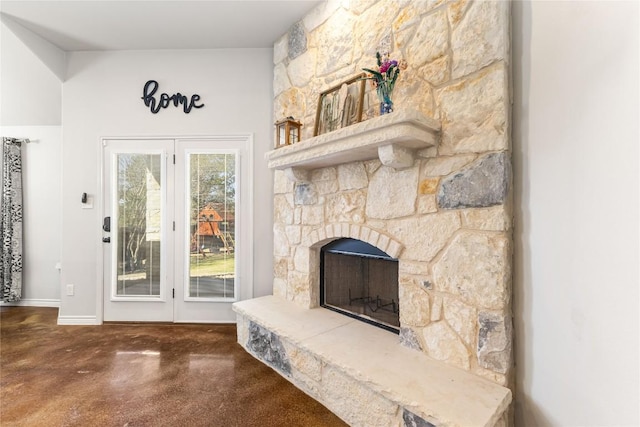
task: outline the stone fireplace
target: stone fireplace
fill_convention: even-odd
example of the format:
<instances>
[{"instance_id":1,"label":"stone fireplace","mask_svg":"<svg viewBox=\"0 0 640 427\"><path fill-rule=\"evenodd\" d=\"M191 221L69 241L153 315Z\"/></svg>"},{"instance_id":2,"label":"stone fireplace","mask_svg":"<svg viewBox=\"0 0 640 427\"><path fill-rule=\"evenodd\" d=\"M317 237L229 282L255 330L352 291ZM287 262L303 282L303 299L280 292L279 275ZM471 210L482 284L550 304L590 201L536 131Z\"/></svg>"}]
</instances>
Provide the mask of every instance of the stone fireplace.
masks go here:
<instances>
[{"instance_id":1,"label":"stone fireplace","mask_svg":"<svg viewBox=\"0 0 640 427\"><path fill-rule=\"evenodd\" d=\"M239 344L352 425L487 426L508 424L512 377L511 332L511 182L509 124L509 2L373 1L329 2L321 5L274 45L274 109L276 118L294 115L304 123L303 141L267 153L266 160L274 172L274 263L273 296L236 303ZM386 49L410 63L397 82L394 113L380 116L365 111L364 121L312 138L317 94L370 64L377 50ZM390 308L393 313L397 303L397 321L373 319L391 332L358 320L371 320L372 309ZM354 260L340 242L362 242L373 248L368 255ZM397 265L397 299L384 293L393 274L384 261ZM333 284L352 284L338 290L327 305L326 278Z\"/></svg>"}]
</instances>

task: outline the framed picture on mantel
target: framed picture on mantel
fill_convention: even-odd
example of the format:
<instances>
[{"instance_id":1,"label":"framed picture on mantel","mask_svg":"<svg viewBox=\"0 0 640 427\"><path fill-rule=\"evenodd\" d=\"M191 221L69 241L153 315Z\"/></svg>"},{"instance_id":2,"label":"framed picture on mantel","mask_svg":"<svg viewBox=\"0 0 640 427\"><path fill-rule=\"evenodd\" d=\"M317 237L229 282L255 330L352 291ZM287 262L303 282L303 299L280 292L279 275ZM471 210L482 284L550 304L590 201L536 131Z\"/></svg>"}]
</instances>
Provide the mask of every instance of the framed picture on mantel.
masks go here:
<instances>
[{"instance_id":1,"label":"framed picture on mantel","mask_svg":"<svg viewBox=\"0 0 640 427\"><path fill-rule=\"evenodd\" d=\"M363 104L365 92L365 74L361 73L321 93L318 102L314 131L314 137L326 133L360 122L362 118Z\"/></svg>"}]
</instances>

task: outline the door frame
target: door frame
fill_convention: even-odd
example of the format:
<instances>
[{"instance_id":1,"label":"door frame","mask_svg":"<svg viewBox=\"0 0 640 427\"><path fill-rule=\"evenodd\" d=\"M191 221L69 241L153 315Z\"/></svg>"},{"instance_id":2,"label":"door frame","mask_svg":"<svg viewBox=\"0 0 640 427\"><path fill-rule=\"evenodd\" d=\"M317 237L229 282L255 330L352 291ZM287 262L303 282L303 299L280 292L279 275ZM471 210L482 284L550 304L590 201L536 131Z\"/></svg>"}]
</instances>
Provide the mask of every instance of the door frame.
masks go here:
<instances>
[{"instance_id":1,"label":"door frame","mask_svg":"<svg viewBox=\"0 0 640 427\"><path fill-rule=\"evenodd\" d=\"M180 141L226 141L245 142L247 146L247 162L249 166L247 171L239 171L245 173L244 178L247 182L247 194L241 194L242 203L247 212L247 219L244 228L248 234L247 243L246 241L248 258L245 270L246 278L249 282L243 290L239 288L237 301L252 298L254 293L254 263L255 255L254 222L254 140L253 133L235 133L233 134L222 134L201 136L187 135L169 136L165 135L129 136L106 136L100 137L97 145L99 166L97 169L99 186L98 191L94 198L94 205L97 213L96 218L96 240L97 244L96 275L96 324L102 324L104 320L104 268L104 257L105 245L102 241L103 234L102 229L102 223L104 211L104 199L106 187L104 160L104 146L106 140L133 140L137 141L156 140L172 140L176 143ZM219 320L214 323L235 323L235 320ZM191 323L198 322L198 320L184 321L182 322ZM181 323L175 321L175 308L174 311L174 323Z\"/></svg>"}]
</instances>

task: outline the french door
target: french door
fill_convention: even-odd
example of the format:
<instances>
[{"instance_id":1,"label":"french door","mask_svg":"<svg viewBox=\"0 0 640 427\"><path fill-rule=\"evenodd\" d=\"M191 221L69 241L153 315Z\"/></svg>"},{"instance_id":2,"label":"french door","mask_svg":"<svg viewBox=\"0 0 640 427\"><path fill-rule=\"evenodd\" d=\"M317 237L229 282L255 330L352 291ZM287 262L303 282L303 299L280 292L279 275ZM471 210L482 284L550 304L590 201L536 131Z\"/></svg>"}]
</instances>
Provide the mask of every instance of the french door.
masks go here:
<instances>
[{"instance_id":1,"label":"french door","mask_svg":"<svg viewBox=\"0 0 640 427\"><path fill-rule=\"evenodd\" d=\"M252 297L252 238L250 194L250 138L246 136L199 139L147 139L141 140L103 139L104 215L103 225L104 267L103 317L105 321L234 322L235 316L231 309L232 302Z\"/></svg>"}]
</instances>

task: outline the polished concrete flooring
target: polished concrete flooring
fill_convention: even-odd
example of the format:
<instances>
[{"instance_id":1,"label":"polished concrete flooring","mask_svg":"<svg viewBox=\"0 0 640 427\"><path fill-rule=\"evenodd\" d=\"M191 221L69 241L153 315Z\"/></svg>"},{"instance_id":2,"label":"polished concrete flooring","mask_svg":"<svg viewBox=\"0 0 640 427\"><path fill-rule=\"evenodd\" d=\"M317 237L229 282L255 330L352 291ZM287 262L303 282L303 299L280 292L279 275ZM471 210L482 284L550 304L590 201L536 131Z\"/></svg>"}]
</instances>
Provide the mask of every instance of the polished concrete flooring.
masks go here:
<instances>
[{"instance_id":1,"label":"polished concrete flooring","mask_svg":"<svg viewBox=\"0 0 640 427\"><path fill-rule=\"evenodd\" d=\"M99 326L56 326L57 309L26 307L0 307L0 423L1 427L16 426L240 426L346 426L343 422L324 407L296 388L278 374L248 354L237 344L234 325L188 325L110 324Z\"/></svg>"}]
</instances>

